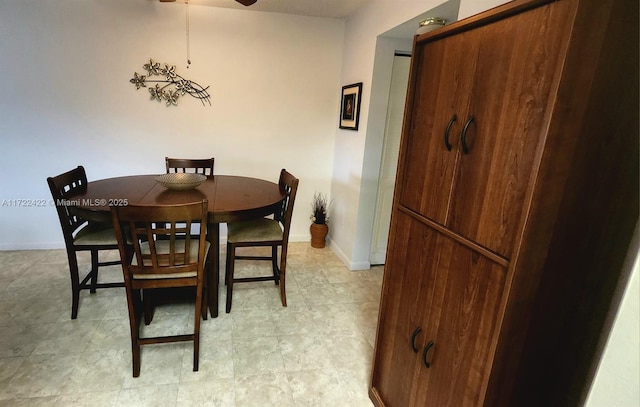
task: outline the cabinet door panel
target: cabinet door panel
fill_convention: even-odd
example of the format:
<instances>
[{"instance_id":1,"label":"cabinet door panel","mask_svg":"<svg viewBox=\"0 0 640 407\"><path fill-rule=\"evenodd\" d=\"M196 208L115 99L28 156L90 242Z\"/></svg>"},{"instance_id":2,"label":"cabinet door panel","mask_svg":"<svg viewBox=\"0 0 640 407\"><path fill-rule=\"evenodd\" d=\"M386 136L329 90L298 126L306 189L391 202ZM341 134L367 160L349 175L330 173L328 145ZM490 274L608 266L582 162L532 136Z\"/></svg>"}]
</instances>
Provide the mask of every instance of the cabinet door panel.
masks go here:
<instances>
[{"instance_id":1,"label":"cabinet door panel","mask_svg":"<svg viewBox=\"0 0 640 407\"><path fill-rule=\"evenodd\" d=\"M386 263L384 288L376 349L376 358L372 383L387 406L410 406L413 393L424 386L415 381L415 373L420 370L420 356L412 348L412 341L420 351L427 342L427 327L421 324L428 316L433 308L435 280L436 276L434 266L433 256L437 251L436 233L402 212L395 212L390 245L390 255ZM418 327L422 330L411 338Z\"/></svg>"},{"instance_id":2,"label":"cabinet door panel","mask_svg":"<svg viewBox=\"0 0 640 407\"><path fill-rule=\"evenodd\" d=\"M444 235L438 235L437 246L441 248L437 260L436 305L428 316L429 320L424 322L434 343L427 356L430 368L424 366L417 380L421 380L420 375L428 378L428 384L416 398L414 405L437 406L441 407L476 406L481 404L491 367L492 345L499 317L500 303L505 282L506 269Z\"/></svg>"},{"instance_id":3,"label":"cabinet door panel","mask_svg":"<svg viewBox=\"0 0 640 407\"><path fill-rule=\"evenodd\" d=\"M473 115L474 119L465 138L470 152L461 156L456 177L451 209L451 217L447 226L454 231L506 257L510 257L510 252L515 236L541 135L544 131L547 108L556 70L560 29L565 24L549 11L555 9L547 5L471 31L481 40L475 71L475 78L467 119Z\"/></svg>"},{"instance_id":4,"label":"cabinet door panel","mask_svg":"<svg viewBox=\"0 0 640 407\"><path fill-rule=\"evenodd\" d=\"M499 315L499 307L505 280L506 269L454 240L401 212L396 210L392 234L391 249L385 272L384 290L373 380L373 384L386 406L452 406L479 405L490 371L491 347ZM424 351L431 340L434 344L426 354L430 367L424 365ZM422 329L412 342L412 334L418 326ZM412 343L418 348L416 353L412 348Z\"/></svg>"},{"instance_id":5,"label":"cabinet door panel","mask_svg":"<svg viewBox=\"0 0 640 407\"><path fill-rule=\"evenodd\" d=\"M446 38L418 46L415 51L412 69L413 93L406 110L405 137L405 151L400 203L441 224L446 222L454 172L457 158L458 138L461 128L460 123L468 102L468 95L471 85L471 75L464 70L472 70L475 58L472 38L464 34ZM445 132L454 115L458 118L449 128L451 151L445 147Z\"/></svg>"}]
</instances>

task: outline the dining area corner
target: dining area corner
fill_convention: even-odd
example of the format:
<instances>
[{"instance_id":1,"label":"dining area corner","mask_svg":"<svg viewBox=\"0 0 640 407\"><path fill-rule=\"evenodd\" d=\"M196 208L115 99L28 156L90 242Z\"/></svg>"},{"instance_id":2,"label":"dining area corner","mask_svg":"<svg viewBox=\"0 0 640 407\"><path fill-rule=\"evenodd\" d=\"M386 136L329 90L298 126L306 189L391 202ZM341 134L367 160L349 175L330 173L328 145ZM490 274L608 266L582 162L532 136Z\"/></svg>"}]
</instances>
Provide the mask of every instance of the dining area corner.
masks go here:
<instances>
[{"instance_id":1,"label":"dining area corner","mask_svg":"<svg viewBox=\"0 0 640 407\"><path fill-rule=\"evenodd\" d=\"M367 377L374 340L382 267L367 274L350 272L329 248L317 249L304 242L288 241L299 179L284 169L272 180L238 175L202 174L181 161L182 169L173 170L167 157L166 173L115 176L99 179L89 178L83 164L46 179L65 241L65 248L40 251L34 256L28 251L0 251L0 277L6 278L12 266L41 270L49 283L47 288L28 283L35 277L30 273L13 278L0 301L1 325L7 334L0 342L0 365L6 373L0 400L30 402L37 398L52 403L81 403L90 398L118 405L136 405L141 392L159 405L199 404L216 400L230 406L248 405L268 397L274 401L323 399L367 405ZM316 388L318 378L332 377L331 392ZM276 395L265 393L275 376L281 379ZM193 393L197 382L212 391ZM332 344L337 337L344 346L338 350ZM225 225L227 236L220 237L220 225ZM218 313L219 303L226 304L225 313ZM46 362L50 369L35 369Z\"/></svg>"}]
</instances>

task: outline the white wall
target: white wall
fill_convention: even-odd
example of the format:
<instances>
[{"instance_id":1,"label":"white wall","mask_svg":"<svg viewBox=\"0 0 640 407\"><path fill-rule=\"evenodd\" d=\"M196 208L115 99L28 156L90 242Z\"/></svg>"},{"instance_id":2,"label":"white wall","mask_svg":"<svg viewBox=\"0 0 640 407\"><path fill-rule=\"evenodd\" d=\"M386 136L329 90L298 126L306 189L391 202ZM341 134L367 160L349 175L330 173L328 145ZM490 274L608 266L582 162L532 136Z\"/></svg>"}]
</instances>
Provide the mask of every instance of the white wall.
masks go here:
<instances>
[{"instance_id":1,"label":"white wall","mask_svg":"<svg viewBox=\"0 0 640 407\"><path fill-rule=\"evenodd\" d=\"M618 309L614 316L613 328L610 333L585 405L587 407L623 407L640 406L640 256L637 251L640 246L640 231L637 226L623 270L631 270L628 285L618 287L624 294Z\"/></svg>"},{"instance_id":2,"label":"white wall","mask_svg":"<svg viewBox=\"0 0 640 407\"><path fill-rule=\"evenodd\" d=\"M461 0L458 18L461 19L474 15L500 5L508 2L510 0Z\"/></svg>"},{"instance_id":3,"label":"white wall","mask_svg":"<svg viewBox=\"0 0 640 407\"><path fill-rule=\"evenodd\" d=\"M186 69L185 6L182 2L166 3L144 0L0 0L0 149L2 153L0 185L0 219L0 249L63 247L62 235L53 207L9 207L6 202L17 199L50 199L46 178L83 164L90 180L129 174L164 172L164 156L202 157L215 156L215 173L253 176L276 181L281 168L286 168L301 179L294 215L291 240L309 240L310 201L315 191L330 191L339 97L344 21L190 5L191 68ZM168 107L150 100L146 89L137 90L129 81L135 71L143 73L142 65L150 58L176 66L178 73L209 88L212 106L202 106L198 100L185 97L178 106Z\"/></svg>"},{"instance_id":4,"label":"white wall","mask_svg":"<svg viewBox=\"0 0 640 407\"><path fill-rule=\"evenodd\" d=\"M384 121L375 120L381 114L383 119L386 111L379 107L387 103L388 91L372 93L374 81L374 69L377 48L389 51L388 59L392 61L394 47L404 48L404 52L411 49L406 41L379 39L381 34L418 16L442 3L442 0L413 1L409 0L372 0L347 20L342 72L342 85L363 82L362 101L359 131L337 129L334 156L334 164L331 190L332 206L330 210L331 220L330 227L331 247L351 269L365 269L369 267L369 256L378 173L368 165L368 160L377 159L379 169L381 138L384 131ZM367 155L367 146L374 142L373 150L378 154ZM390 64L387 68L390 83ZM378 115L370 118L369 114Z\"/></svg>"}]
</instances>

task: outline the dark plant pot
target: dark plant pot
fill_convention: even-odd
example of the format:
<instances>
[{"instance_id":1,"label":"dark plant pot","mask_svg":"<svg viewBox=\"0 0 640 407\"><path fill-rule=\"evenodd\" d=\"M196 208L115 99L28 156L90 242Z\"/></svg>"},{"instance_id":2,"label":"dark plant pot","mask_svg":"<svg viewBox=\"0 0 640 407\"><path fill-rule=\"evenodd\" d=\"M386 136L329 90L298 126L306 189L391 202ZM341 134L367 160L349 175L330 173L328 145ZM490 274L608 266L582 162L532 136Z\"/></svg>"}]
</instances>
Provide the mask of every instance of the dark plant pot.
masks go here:
<instances>
[{"instance_id":1,"label":"dark plant pot","mask_svg":"<svg viewBox=\"0 0 640 407\"><path fill-rule=\"evenodd\" d=\"M325 247L325 240L328 233L328 224L320 224L312 223L310 227L311 241L311 246L315 248L321 248Z\"/></svg>"}]
</instances>

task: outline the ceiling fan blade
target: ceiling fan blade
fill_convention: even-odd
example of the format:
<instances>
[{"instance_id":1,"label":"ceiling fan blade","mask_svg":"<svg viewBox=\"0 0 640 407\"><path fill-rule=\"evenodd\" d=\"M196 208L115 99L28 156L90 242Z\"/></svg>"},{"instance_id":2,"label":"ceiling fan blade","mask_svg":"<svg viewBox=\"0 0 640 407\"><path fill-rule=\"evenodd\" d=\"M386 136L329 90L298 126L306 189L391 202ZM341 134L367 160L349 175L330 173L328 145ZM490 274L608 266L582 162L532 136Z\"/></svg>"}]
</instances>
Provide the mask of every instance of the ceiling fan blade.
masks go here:
<instances>
[{"instance_id":1,"label":"ceiling fan blade","mask_svg":"<svg viewBox=\"0 0 640 407\"><path fill-rule=\"evenodd\" d=\"M245 6L250 6L254 4L258 0L235 0L239 3ZM174 2L177 0L158 0L161 2Z\"/></svg>"},{"instance_id":2,"label":"ceiling fan blade","mask_svg":"<svg viewBox=\"0 0 640 407\"><path fill-rule=\"evenodd\" d=\"M239 3L245 6L250 6L254 4L258 0L235 0ZM174 2L177 0L158 0L161 2Z\"/></svg>"}]
</instances>

